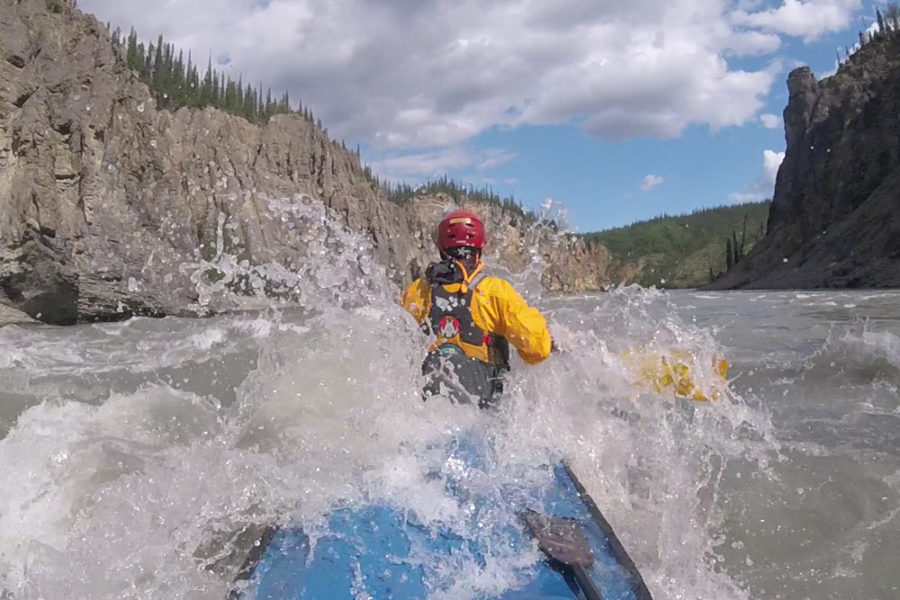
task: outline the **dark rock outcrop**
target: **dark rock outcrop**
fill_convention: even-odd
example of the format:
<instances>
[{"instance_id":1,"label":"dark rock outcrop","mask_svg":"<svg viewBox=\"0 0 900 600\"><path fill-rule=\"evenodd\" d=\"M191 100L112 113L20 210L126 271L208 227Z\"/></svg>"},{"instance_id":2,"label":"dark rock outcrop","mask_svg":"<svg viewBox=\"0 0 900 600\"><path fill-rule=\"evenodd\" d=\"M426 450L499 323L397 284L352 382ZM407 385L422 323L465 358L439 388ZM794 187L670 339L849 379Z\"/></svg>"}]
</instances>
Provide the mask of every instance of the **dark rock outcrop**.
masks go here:
<instances>
[{"instance_id":1,"label":"dark rock outcrop","mask_svg":"<svg viewBox=\"0 0 900 600\"><path fill-rule=\"evenodd\" d=\"M784 112L786 153L777 177L766 237L733 269L709 286L716 289L750 287L755 288L900 287L900 33L892 32L863 46L830 77L818 82L808 68L795 69L788 78L789 102Z\"/></svg>"},{"instance_id":2,"label":"dark rock outcrop","mask_svg":"<svg viewBox=\"0 0 900 600\"><path fill-rule=\"evenodd\" d=\"M311 200L324 203L348 228L371 239L375 257L399 284L422 272L434 252L428 231L448 198L421 199L403 207L391 202L365 176L359 158L328 138L326 133L300 116L278 115L261 127L214 109L157 110L152 94L131 72L99 22L57 1L54 13L44 0L19 0L0 3L0 302L51 324L126 317L131 315L201 314L234 308L234 296L199 297L198 280L218 277L209 261L224 253L247 265L300 265L308 252L297 239L307 225L292 217L291 205ZM546 284L553 289L597 289L608 285L602 247L588 248L574 239L545 235L537 242L547 260ZM484 209L496 243L510 264L523 263L525 226L516 216L493 206Z\"/></svg>"}]
</instances>

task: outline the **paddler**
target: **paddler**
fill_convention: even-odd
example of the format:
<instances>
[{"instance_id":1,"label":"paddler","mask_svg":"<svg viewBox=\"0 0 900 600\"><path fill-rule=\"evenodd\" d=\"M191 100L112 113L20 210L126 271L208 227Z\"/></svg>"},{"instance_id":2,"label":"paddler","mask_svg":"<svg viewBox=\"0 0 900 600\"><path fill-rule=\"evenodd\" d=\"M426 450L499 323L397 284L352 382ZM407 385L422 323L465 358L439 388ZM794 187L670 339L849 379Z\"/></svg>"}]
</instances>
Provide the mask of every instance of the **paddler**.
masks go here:
<instances>
[{"instance_id":1,"label":"paddler","mask_svg":"<svg viewBox=\"0 0 900 600\"><path fill-rule=\"evenodd\" d=\"M435 338L421 367L429 382L423 391L425 399L438 394L449 396L452 401L463 403L474 401L482 408L495 406L503 389L503 375L509 368L509 344L513 345L525 363L536 364L548 357L554 347L544 316L535 308L530 307L507 280L485 275L485 265L481 258L485 242L484 222L472 212L457 210L446 215L438 225L435 237L441 260L430 265L424 276L413 282L404 293L402 303L426 332Z\"/></svg>"}]
</instances>

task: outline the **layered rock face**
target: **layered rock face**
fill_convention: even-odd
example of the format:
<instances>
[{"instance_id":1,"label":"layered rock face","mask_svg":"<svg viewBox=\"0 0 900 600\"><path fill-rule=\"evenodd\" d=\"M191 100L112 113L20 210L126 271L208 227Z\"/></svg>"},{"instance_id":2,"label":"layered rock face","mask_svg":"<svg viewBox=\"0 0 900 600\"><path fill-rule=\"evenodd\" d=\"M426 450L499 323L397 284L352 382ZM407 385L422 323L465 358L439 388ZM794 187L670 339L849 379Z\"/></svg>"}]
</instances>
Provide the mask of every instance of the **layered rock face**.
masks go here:
<instances>
[{"instance_id":1,"label":"layered rock face","mask_svg":"<svg viewBox=\"0 0 900 600\"><path fill-rule=\"evenodd\" d=\"M868 43L841 66L835 75L818 82L807 67L793 70L788 77L789 102L785 110L786 155L778 173L766 237L734 269L709 287L716 288L741 288L900 287L900 85L900 34L894 32L885 38Z\"/></svg>"},{"instance_id":2,"label":"layered rock face","mask_svg":"<svg viewBox=\"0 0 900 600\"><path fill-rule=\"evenodd\" d=\"M213 109L157 110L151 92L135 77L113 46L107 30L93 18L67 8L56 14L48 11L45 0L17 0L0 4L0 301L48 323L122 318L132 315L205 314L235 307L234 296L202 297L197 284L224 276L209 265L218 256L228 255L244 267L277 264L294 271L308 259L309 248L298 241L312 225L295 217L298 204L322 201L346 227L371 239L375 257L399 285L422 272L434 252L429 232L440 214L452 202L446 197L417 200L401 208L368 181L357 157L300 116L278 115L263 127ZM599 289L609 284L602 247L587 248L580 241L546 234L528 241L545 258L545 282L552 289ZM533 250L523 242L533 234L514 215L493 207L477 207L485 216L496 246L510 267L525 265Z\"/></svg>"}]
</instances>

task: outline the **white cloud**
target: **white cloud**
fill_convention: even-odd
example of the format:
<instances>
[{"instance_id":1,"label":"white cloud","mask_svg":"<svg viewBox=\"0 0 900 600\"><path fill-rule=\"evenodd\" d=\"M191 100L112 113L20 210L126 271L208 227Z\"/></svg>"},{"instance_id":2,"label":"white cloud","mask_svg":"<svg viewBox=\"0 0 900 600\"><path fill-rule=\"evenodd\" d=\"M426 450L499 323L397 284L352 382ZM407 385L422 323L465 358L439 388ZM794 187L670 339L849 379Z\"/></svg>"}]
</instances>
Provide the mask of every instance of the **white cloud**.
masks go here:
<instances>
[{"instance_id":1,"label":"white cloud","mask_svg":"<svg viewBox=\"0 0 900 600\"><path fill-rule=\"evenodd\" d=\"M777 152L768 149L763 152L764 157L763 164L763 177L762 181L765 186L774 186L778 170L785 156L785 152Z\"/></svg>"},{"instance_id":2,"label":"white cloud","mask_svg":"<svg viewBox=\"0 0 900 600\"><path fill-rule=\"evenodd\" d=\"M758 193L747 192L749 193L733 193L729 194L729 199L735 204L740 204L752 202L758 202L763 200L764 196Z\"/></svg>"},{"instance_id":3,"label":"white cloud","mask_svg":"<svg viewBox=\"0 0 900 600\"><path fill-rule=\"evenodd\" d=\"M501 149L488 149L479 153L480 157L475 167L479 170L489 170L501 165L509 162L516 156L512 153Z\"/></svg>"},{"instance_id":4,"label":"white cloud","mask_svg":"<svg viewBox=\"0 0 900 600\"><path fill-rule=\"evenodd\" d=\"M757 55L766 54L774 52L780 48L782 43L781 39L777 34L771 33L765 33L758 31L734 31L727 49L731 50L738 55Z\"/></svg>"},{"instance_id":5,"label":"white cloud","mask_svg":"<svg viewBox=\"0 0 900 600\"><path fill-rule=\"evenodd\" d=\"M769 113L765 113L760 115L760 120L763 126L768 129L777 129L781 127L781 118L776 115Z\"/></svg>"},{"instance_id":6,"label":"white cloud","mask_svg":"<svg viewBox=\"0 0 900 600\"><path fill-rule=\"evenodd\" d=\"M463 145L455 145L451 147L435 149L423 152L412 152L387 154L371 162L371 167L384 179L396 181L416 182L427 176L441 176L450 171L463 169L488 170L512 160L514 155L504 150L490 148L482 150L468 148Z\"/></svg>"},{"instance_id":7,"label":"white cloud","mask_svg":"<svg viewBox=\"0 0 900 600\"><path fill-rule=\"evenodd\" d=\"M653 174L649 174L644 177L640 188L644 191L649 191L655 187L663 183L665 180L664 178Z\"/></svg>"},{"instance_id":8,"label":"white cloud","mask_svg":"<svg viewBox=\"0 0 900 600\"><path fill-rule=\"evenodd\" d=\"M753 71L732 67L725 57L770 55L780 48L783 35L810 37L844 26L860 0L786 0L773 9L755 1L690 0L610 2L591 0L558 0L551 2L456 0L196 0L192 2L159 2L149 9L145 0L80 0L79 7L127 30L133 25L147 41L162 33L168 42L191 53L202 68L208 56L222 57L222 70L249 83L271 86L276 95L287 89L294 100L301 99L338 139L369 144L392 167L409 171L417 160L423 168L480 163L460 157L463 143L490 128L577 122L588 135L609 139L676 138L691 124L715 129L740 125L754 119L783 66L775 60ZM487 170L505 159L502 155L479 157ZM407 155L413 149L424 150L417 159Z\"/></svg>"},{"instance_id":9,"label":"white cloud","mask_svg":"<svg viewBox=\"0 0 900 600\"><path fill-rule=\"evenodd\" d=\"M807 41L811 41L828 32L840 31L848 26L855 12L861 8L862 4L861 0L784 0L779 7L759 10L739 10L734 13L733 20L735 24L759 29L768 32L800 37Z\"/></svg>"},{"instance_id":10,"label":"white cloud","mask_svg":"<svg viewBox=\"0 0 900 600\"><path fill-rule=\"evenodd\" d=\"M734 203L755 202L772 197L778 170L784 158L785 153L767 149L763 151L763 159L762 172L758 179L748 187L746 191L733 193L728 196Z\"/></svg>"}]
</instances>

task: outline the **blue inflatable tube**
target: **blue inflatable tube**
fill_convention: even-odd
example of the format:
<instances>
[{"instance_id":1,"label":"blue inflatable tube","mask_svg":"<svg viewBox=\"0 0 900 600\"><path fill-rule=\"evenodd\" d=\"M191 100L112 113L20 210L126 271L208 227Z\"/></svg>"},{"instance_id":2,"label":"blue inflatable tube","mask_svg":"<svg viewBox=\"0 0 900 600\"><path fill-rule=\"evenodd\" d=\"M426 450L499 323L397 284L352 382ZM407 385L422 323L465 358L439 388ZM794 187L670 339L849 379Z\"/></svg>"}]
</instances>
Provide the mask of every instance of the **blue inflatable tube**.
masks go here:
<instances>
[{"instance_id":1,"label":"blue inflatable tube","mask_svg":"<svg viewBox=\"0 0 900 600\"><path fill-rule=\"evenodd\" d=\"M531 564L517 570L516 582L503 591L479 594L476 598L506 600L544 600L600 597L604 600L653 600L640 574L610 526L569 467L563 463L541 466L545 476L540 484L514 485L506 483L484 490L483 482L490 479L485 446L458 439L448 453L458 473L460 463L480 474L479 485L473 485L473 479L445 473L434 473L444 481L445 494L464 505L471 517L461 524L421 524L413 512L401 506L378 503L337 509L328 515L328 530L313 543L301 527L269 528L255 547L237 580L231 597L242 600L415 600L454 594L448 589L447 566L459 563L477 569L493 559L525 553L535 557ZM536 542L521 516L525 509L566 520L580 530L593 558L585 571L592 591L584 589L567 565L535 551Z\"/></svg>"}]
</instances>

